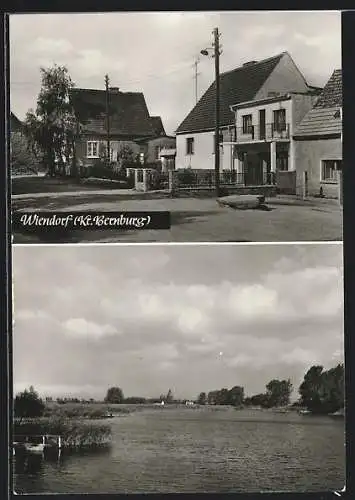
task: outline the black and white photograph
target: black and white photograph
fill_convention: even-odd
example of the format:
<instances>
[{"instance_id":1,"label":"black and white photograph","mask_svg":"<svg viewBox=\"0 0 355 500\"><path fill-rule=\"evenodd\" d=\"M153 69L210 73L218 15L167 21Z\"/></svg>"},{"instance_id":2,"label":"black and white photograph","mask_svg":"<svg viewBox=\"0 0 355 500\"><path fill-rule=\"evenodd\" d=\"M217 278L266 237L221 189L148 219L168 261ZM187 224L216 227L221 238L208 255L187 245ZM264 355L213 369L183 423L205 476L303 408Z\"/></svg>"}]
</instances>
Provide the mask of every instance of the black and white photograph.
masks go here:
<instances>
[{"instance_id":1,"label":"black and white photograph","mask_svg":"<svg viewBox=\"0 0 355 500\"><path fill-rule=\"evenodd\" d=\"M62 493L221 493L342 491L345 481L343 289L342 244L228 245L13 245L13 295L14 311L13 348L14 433L12 451L14 490L17 494Z\"/></svg>"},{"instance_id":2,"label":"black and white photograph","mask_svg":"<svg viewBox=\"0 0 355 500\"><path fill-rule=\"evenodd\" d=\"M342 108L341 11L202 11L198 12L132 12L49 14L12 14L9 21L10 55L10 153L13 214L55 213L60 225L51 229L25 218L13 228L13 243L237 242L342 241L343 188L342 165ZM110 224L99 227L95 222L85 225L77 213L147 213L144 231L134 225ZM170 213L169 225L160 228L157 213ZM62 213L79 222L63 227ZM156 225L149 223L156 216Z\"/></svg>"}]
</instances>

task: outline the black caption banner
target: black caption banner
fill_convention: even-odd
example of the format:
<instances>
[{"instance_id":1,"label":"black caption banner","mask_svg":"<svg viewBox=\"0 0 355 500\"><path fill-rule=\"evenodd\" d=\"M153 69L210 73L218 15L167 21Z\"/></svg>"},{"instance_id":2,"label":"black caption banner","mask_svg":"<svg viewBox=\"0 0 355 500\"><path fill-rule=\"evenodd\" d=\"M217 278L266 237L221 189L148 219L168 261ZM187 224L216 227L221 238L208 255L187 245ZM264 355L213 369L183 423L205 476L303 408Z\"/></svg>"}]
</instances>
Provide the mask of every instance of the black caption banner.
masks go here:
<instances>
[{"instance_id":1,"label":"black caption banner","mask_svg":"<svg viewBox=\"0 0 355 500\"><path fill-rule=\"evenodd\" d=\"M12 213L12 230L22 232L26 231L43 232L61 232L71 230L144 230L148 229L159 230L163 230L170 229L170 212L161 211L145 212L72 212L20 211Z\"/></svg>"}]
</instances>

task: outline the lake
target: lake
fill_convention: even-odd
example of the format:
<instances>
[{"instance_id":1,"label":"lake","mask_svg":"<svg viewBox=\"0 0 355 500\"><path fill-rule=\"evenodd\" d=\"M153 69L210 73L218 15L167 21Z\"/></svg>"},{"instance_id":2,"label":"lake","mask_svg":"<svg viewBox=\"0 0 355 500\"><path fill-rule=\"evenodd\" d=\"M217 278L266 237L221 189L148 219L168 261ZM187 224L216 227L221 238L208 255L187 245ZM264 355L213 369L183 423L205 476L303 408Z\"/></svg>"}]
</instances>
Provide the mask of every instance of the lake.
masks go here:
<instances>
[{"instance_id":1,"label":"lake","mask_svg":"<svg viewBox=\"0 0 355 500\"><path fill-rule=\"evenodd\" d=\"M17 493L184 493L211 492L219 493L238 492L285 491L309 492L342 489L345 483L345 431L344 420L329 417L300 415L295 412L285 413L251 410L236 410L232 408L164 408L156 407L107 420L112 426L113 441L110 448L96 452L75 453L45 458L33 455L25 461L18 457L14 458L14 488Z\"/></svg>"}]
</instances>

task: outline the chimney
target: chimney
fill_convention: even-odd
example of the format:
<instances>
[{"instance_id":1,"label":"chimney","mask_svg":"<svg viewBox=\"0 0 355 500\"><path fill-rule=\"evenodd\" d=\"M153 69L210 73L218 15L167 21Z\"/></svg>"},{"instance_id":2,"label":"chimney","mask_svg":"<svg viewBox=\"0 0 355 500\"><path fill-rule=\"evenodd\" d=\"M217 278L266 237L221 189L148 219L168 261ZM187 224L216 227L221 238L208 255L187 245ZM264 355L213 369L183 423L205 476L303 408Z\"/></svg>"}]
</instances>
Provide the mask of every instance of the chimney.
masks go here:
<instances>
[{"instance_id":1,"label":"chimney","mask_svg":"<svg viewBox=\"0 0 355 500\"><path fill-rule=\"evenodd\" d=\"M254 61L249 61L243 64L243 67L250 66L255 64L259 61L252 60Z\"/></svg>"},{"instance_id":2,"label":"chimney","mask_svg":"<svg viewBox=\"0 0 355 500\"><path fill-rule=\"evenodd\" d=\"M110 87L109 89L111 93L119 93L120 91L119 87Z\"/></svg>"}]
</instances>

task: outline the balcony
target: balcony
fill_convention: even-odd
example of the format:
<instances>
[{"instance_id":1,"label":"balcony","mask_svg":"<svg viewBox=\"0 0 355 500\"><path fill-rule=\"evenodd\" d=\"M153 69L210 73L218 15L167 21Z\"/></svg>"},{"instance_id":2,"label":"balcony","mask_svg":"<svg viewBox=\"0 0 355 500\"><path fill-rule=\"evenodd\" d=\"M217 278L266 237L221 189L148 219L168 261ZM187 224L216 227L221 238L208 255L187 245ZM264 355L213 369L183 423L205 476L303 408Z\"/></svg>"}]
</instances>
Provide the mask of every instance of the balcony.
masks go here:
<instances>
[{"instance_id":1,"label":"balcony","mask_svg":"<svg viewBox=\"0 0 355 500\"><path fill-rule=\"evenodd\" d=\"M268 123L263 127L259 125L257 126L252 125L252 126L245 128L241 127L236 129L236 143L246 143L256 141L276 141L289 140L290 136L289 130L290 128L288 123L278 124L272 123Z\"/></svg>"}]
</instances>

